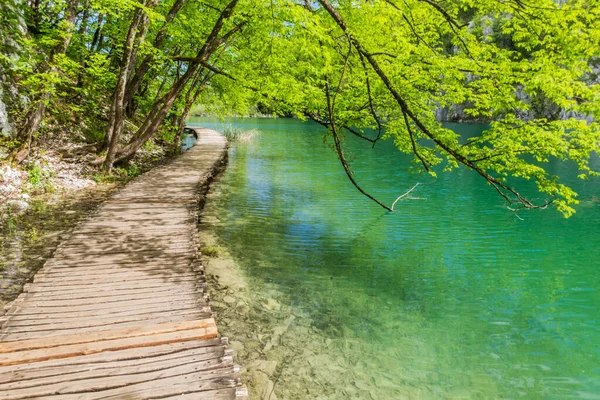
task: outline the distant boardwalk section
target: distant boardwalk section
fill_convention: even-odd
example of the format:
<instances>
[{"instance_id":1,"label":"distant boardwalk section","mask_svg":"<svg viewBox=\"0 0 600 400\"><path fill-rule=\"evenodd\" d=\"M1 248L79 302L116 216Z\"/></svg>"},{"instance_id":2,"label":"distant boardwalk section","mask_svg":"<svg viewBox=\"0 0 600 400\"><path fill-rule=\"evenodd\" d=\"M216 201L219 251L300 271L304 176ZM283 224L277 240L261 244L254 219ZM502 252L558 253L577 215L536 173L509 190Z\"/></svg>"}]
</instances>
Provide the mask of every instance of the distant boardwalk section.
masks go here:
<instances>
[{"instance_id":1,"label":"distant boardwalk section","mask_svg":"<svg viewBox=\"0 0 600 400\"><path fill-rule=\"evenodd\" d=\"M25 290L7 309L0 321L0 399L172 399L247 399L225 338L219 338L205 289L203 270L197 257L196 220L200 192L226 155L226 140L216 131L196 128L199 138L194 147L167 165L155 169L133 181L103 204L96 213L78 226L69 239L63 242Z\"/></svg>"}]
</instances>

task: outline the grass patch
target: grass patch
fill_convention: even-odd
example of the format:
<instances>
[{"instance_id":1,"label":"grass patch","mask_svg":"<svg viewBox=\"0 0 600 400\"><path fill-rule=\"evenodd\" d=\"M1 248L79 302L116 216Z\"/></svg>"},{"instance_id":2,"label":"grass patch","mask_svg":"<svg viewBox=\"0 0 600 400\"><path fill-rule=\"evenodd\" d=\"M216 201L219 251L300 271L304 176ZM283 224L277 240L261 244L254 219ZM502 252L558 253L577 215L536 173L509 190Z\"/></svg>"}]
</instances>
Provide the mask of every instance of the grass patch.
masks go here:
<instances>
[{"instance_id":1,"label":"grass patch","mask_svg":"<svg viewBox=\"0 0 600 400\"><path fill-rule=\"evenodd\" d=\"M200 253L205 256L217 258L222 252L222 248L218 246L204 246L200 248Z\"/></svg>"},{"instance_id":2,"label":"grass patch","mask_svg":"<svg viewBox=\"0 0 600 400\"><path fill-rule=\"evenodd\" d=\"M260 134L260 131L254 129L248 130L244 130L238 127L236 127L229 125L224 128L223 133L229 142L239 142L244 143L251 142L254 138Z\"/></svg>"}]
</instances>

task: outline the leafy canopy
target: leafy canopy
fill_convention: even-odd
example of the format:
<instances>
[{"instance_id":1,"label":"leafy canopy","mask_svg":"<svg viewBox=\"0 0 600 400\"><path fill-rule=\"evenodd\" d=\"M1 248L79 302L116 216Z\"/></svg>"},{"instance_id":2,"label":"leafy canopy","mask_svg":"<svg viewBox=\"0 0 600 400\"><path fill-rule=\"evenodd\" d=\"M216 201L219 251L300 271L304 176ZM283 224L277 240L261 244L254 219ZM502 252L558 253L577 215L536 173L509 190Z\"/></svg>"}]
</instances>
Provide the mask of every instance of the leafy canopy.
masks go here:
<instances>
[{"instance_id":1,"label":"leafy canopy","mask_svg":"<svg viewBox=\"0 0 600 400\"><path fill-rule=\"evenodd\" d=\"M600 146L600 119L600 2L585 0L564 1L542 0L538 2L477 0L437 1L432 0L310 1L278 0L264 3L261 18L254 19L248 31L254 38L237 44L223 66L240 86L257 91L259 100L275 110L312 118L329 127L334 139L350 132L368 137L367 128L379 133L367 139L374 142L382 137L392 139L400 151L413 154L415 162L432 175L434 165L443 164L448 171L462 165L475 170L509 202L519 207L544 208L551 203L567 217L574 212L576 193L547 170L548 162L553 159L576 162L581 180L600 175L590 167L590 159ZM465 119L490 122L490 127L480 136L467 141L441 124L435 117L441 108L460 110ZM536 203L517 192L518 179L534 180L546 199Z\"/></svg>"}]
</instances>

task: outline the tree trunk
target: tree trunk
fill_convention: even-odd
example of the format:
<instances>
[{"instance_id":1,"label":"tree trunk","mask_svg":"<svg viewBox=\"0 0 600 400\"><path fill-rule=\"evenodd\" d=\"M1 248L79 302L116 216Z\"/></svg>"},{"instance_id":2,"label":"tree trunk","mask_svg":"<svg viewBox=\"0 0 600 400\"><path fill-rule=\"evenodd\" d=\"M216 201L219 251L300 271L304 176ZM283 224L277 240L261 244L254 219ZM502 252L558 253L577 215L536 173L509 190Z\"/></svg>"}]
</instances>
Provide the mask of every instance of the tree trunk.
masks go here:
<instances>
[{"instance_id":1,"label":"tree trunk","mask_svg":"<svg viewBox=\"0 0 600 400\"><path fill-rule=\"evenodd\" d=\"M147 54L144 58L132 77L128 82L126 91L125 104L128 105L128 115L132 116L135 108L132 103L134 96L138 91L142 81L151 67L151 63L154 59L153 54ZM166 38L166 31L168 24L172 22L175 17L184 4L186 0L176 0L166 17L165 21L156 36L153 42L153 48L160 48Z\"/></svg>"},{"instance_id":2,"label":"tree trunk","mask_svg":"<svg viewBox=\"0 0 600 400\"><path fill-rule=\"evenodd\" d=\"M190 111L192 107L195 103L200 95L206 88L206 84L212 76L212 75L209 71L206 75L200 82L199 79L204 69L198 72L196 79L186 94L186 101L178 122L176 135L174 141L174 147L176 148L180 147L180 143L181 139L185 126L185 122Z\"/></svg>"},{"instance_id":3,"label":"tree trunk","mask_svg":"<svg viewBox=\"0 0 600 400\"><path fill-rule=\"evenodd\" d=\"M105 140L108 145L106 157L103 165L104 169L111 170L114 161L114 157L118 147L123 128L125 117L125 97L128 78L135 65L137 55L137 51L144 41L149 27L149 19L146 13L141 8L135 11L133 22L132 20L125 43L125 49L118 81L114 93L109 116L109 120ZM145 7L152 9L157 5L158 0L149 0Z\"/></svg>"},{"instance_id":4,"label":"tree trunk","mask_svg":"<svg viewBox=\"0 0 600 400\"><path fill-rule=\"evenodd\" d=\"M102 36L103 22L104 18L104 14L100 14L98 17L96 30L95 30L92 42L90 46L90 50L93 51L98 52L101 46L102 40L103 42Z\"/></svg>"},{"instance_id":5,"label":"tree trunk","mask_svg":"<svg viewBox=\"0 0 600 400\"><path fill-rule=\"evenodd\" d=\"M125 41L120 73L118 79L117 84L113 93L109 116L109 120L105 136L105 142L107 145L107 152L103 167L110 170L114 159L114 155L117 149L124 123L123 108L127 75L130 69L130 64L133 58L134 48L134 44L137 34L139 25L142 20L143 9L138 8L135 12Z\"/></svg>"},{"instance_id":6,"label":"tree trunk","mask_svg":"<svg viewBox=\"0 0 600 400\"><path fill-rule=\"evenodd\" d=\"M172 88L160 99L154 104L153 108L144 121L136 133L135 137L121 150L115 156L114 162L131 158L147 140L153 136L173 105L176 99L182 92L189 81L194 75L199 67L205 63L218 48L222 44L242 27L243 23L238 25L221 37L218 36L223 27L224 21L231 16L239 0L231 0L221 13L207 39L195 58L188 66L187 70L181 77L177 79Z\"/></svg>"}]
</instances>

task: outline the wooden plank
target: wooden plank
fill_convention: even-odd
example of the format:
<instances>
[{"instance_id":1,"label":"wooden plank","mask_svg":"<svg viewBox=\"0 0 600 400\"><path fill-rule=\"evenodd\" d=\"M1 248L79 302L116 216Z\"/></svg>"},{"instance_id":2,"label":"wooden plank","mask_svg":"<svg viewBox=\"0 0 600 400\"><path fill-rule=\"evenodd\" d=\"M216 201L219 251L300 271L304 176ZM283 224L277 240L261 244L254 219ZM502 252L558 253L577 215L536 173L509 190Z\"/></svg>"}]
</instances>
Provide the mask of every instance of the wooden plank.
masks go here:
<instances>
[{"instance_id":1,"label":"wooden plank","mask_svg":"<svg viewBox=\"0 0 600 400\"><path fill-rule=\"evenodd\" d=\"M44 390L63 382L67 383L85 379L92 379L150 372L181 366L188 366L193 363L201 370L218 365L221 361L223 366L233 366L232 359L221 346L213 350L205 347L201 348L196 347L173 353L169 353L151 357L144 356L140 358L108 362L83 363L63 366L59 369L55 368L31 369L23 371L12 371L8 373L5 381L0 381L0 399L3 393L12 390L44 386Z\"/></svg>"},{"instance_id":2,"label":"wooden plank","mask_svg":"<svg viewBox=\"0 0 600 400\"><path fill-rule=\"evenodd\" d=\"M94 260L98 257L102 257L113 256L128 259L132 259L136 261L142 262L149 258L151 258L168 255L170 256L185 255L189 255L191 249L187 248L175 248L173 249L155 249L149 252L147 249L143 249L116 251L103 251L99 250L89 251L78 251L58 252L53 255L53 258L58 259L75 259L81 262L84 262Z\"/></svg>"},{"instance_id":3,"label":"wooden plank","mask_svg":"<svg viewBox=\"0 0 600 400\"><path fill-rule=\"evenodd\" d=\"M172 305L166 305L158 303L154 305L137 307L126 309L121 308L100 310L96 311L93 316L87 311L75 313L69 312L61 312L49 314L45 313L8 315L4 324L6 326L16 323L24 322L33 324L38 322L43 323L46 321L54 321L66 323L70 321L82 319L88 319L92 320L105 318L110 319L126 318L134 316L143 316L149 314L154 314L169 313L173 312ZM175 310L177 311L197 311L203 313L212 311L210 307L206 306L200 307L195 303L182 305Z\"/></svg>"},{"instance_id":4,"label":"wooden plank","mask_svg":"<svg viewBox=\"0 0 600 400\"><path fill-rule=\"evenodd\" d=\"M104 281L100 283L94 283L94 287L102 288L113 285L113 287L123 287L142 286L156 284L163 284L187 282L195 282L199 277L195 274L190 274L183 276L174 274L167 276L158 276L154 277L150 276L137 278L127 279L118 277L112 281ZM50 281L35 283L31 286L32 290L52 289L69 288L73 290L78 289L83 289L90 286L93 282L92 278L89 280L82 279L78 284L68 283L63 284L59 278L55 282Z\"/></svg>"},{"instance_id":5,"label":"wooden plank","mask_svg":"<svg viewBox=\"0 0 600 400\"><path fill-rule=\"evenodd\" d=\"M116 275L114 276L133 274L141 276L167 276L177 274L184 274L197 273L202 269L194 270L192 264L187 265L177 266L165 266L143 269L133 268L117 267L113 268L103 267L94 270L86 269L80 269L74 266L71 270L55 271L50 269L46 270L42 270L36 274L36 278L34 282L38 279L47 278L59 279L80 277L85 278L92 277L94 278L109 275Z\"/></svg>"},{"instance_id":6,"label":"wooden plank","mask_svg":"<svg viewBox=\"0 0 600 400\"><path fill-rule=\"evenodd\" d=\"M100 227L87 227L81 226L72 232L73 235L95 235L97 236L113 234L124 234L122 235L131 234L159 234L168 231L174 234L183 233L192 231L191 225L187 224L185 225L163 225L159 227L154 226L150 227L127 226L113 227L108 226Z\"/></svg>"},{"instance_id":7,"label":"wooden plank","mask_svg":"<svg viewBox=\"0 0 600 400\"><path fill-rule=\"evenodd\" d=\"M172 399L183 400L195 399L202 400L235 400L233 399L246 400L248 397L238 397L238 388L230 388L228 389L215 390L213 391L196 393L198 392L186 392L182 394L177 394L173 396L164 396L160 399L169 400L174 400Z\"/></svg>"},{"instance_id":8,"label":"wooden plank","mask_svg":"<svg viewBox=\"0 0 600 400\"><path fill-rule=\"evenodd\" d=\"M166 331L166 333L160 333L131 336L126 335L122 338L104 339L97 331L84 335L72 335L68 338L73 344L61 344L61 340L66 340L66 337L51 337L43 339L15 342L8 342L0 343L0 366L30 363L59 358L64 358L110 351L115 351L133 348L159 345L183 341L211 339L217 337L217 329L212 318L213 323L204 327L184 330ZM11 352L6 352L7 347L13 344L15 348L21 349ZM107 337L114 337L114 332L108 331ZM98 341L89 341L89 337L96 337ZM187 321L179 324L190 323Z\"/></svg>"},{"instance_id":9,"label":"wooden plank","mask_svg":"<svg viewBox=\"0 0 600 400\"><path fill-rule=\"evenodd\" d=\"M205 278L202 276L192 279L188 278L180 280L172 277L162 279L170 279L164 283L160 279L150 280L139 280L122 283L114 283L114 290L110 290L111 284L109 281L98 285L97 290L91 285L63 285L52 286L47 284L43 286L38 286L32 283L27 289L27 296L31 296L44 297L44 293L56 297L72 294L80 294L84 296L87 294L91 294L113 293L118 296L119 292L126 293L132 290L153 289L164 291L174 290L187 291L189 292L206 288ZM28 299L32 299L39 300L33 297L28 297ZM179 289L176 288L179 284Z\"/></svg>"},{"instance_id":10,"label":"wooden plank","mask_svg":"<svg viewBox=\"0 0 600 400\"><path fill-rule=\"evenodd\" d=\"M106 352L37 362L7 366L0 366L0 382L5 383L14 381L16 376L24 377L23 380L38 377L53 376L70 373L68 371L77 371L110 367L113 363L124 362L132 365L138 362L151 362L157 357L180 354L187 351L192 351L196 354L213 353L219 356L226 355L231 355L231 350L226 350L226 341L222 339L194 340L147 347L127 349L113 352Z\"/></svg>"},{"instance_id":11,"label":"wooden plank","mask_svg":"<svg viewBox=\"0 0 600 400\"><path fill-rule=\"evenodd\" d=\"M149 216L172 215L193 215L197 212L194 207L183 207L175 206L159 208L149 206L126 208L120 207L116 209L109 209L106 205L110 203L104 203L95 214L94 217L104 217L128 215L135 216Z\"/></svg>"},{"instance_id":12,"label":"wooden plank","mask_svg":"<svg viewBox=\"0 0 600 400\"><path fill-rule=\"evenodd\" d=\"M197 319L184 316L178 316L170 317L168 313L166 313L148 321L118 322L108 326L106 325L95 327L89 327L58 331L54 330L25 332L10 332L3 334L3 338L7 343L12 342L30 340L35 340L66 335L75 332L78 334L87 334L109 329L117 329L138 327L142 324L148 324L167 323L165 322L174 323ZM213 315L204 315L199 318L209 318Z\"/></svg>"},{"instance_id":13,"label":"wooden plank","mask_svg":"<svg viewBox=\"0 0 600 400\"><path fill-rule=\"evenodd\" d=\"M127 257L125 254L90 257L87 259L63 259L52 259L50 265L65 268L76 266L86 266L89 268L93 268L94 266L109 265L134 264L145 264L151 262L178 262L191 261L197 258L196 254L172 254L168 255L164 254L144 255L143 253Z\"/></svg>"},{"instance_id":14,"label":"wooden plank","mask_svg":"<svg viewBox=\"0 0 600 400\"><path fill-rule=\"evenodd\" d=\"M97 317L120 316L133 315L154 312L169 312L173 311L173 304L158 303L143 305L139 305L135 307L115 308L111 308L94 310L93 315ZM52 313L36 311L35 309L18 309L18 314L6 314L7 320L11 321L15 318L35 319L54 318L68 319L89 318L92 314L87 310L76 312L69 310L58 310ZM193 308L200 309L199 301L191 301L180 304L176 309L178 310Z\"/></svg>"},{"instance_id":15,"label":"wooden plank","mask_svg":"<svg viewBox=\"0 0 600 400\"><path fill-rule=\"evenodd\" d=\"M23 315L8 316L4 325L4 329L11 327L18 327L39 326L55 324L63 324L66 326L74 326L78 325L84 327L88 324L97 326L102 322L108 323L150 319L154 316L158 316L166 314L171 315L189 315L198 314L203 315L211 313L211 308L207 306L202 307L192 306L193 307L180 308L173 310L163 307L159 308L123 310L114 310L114 313L106 314L91 315L88 313L76 315L68 314L45 314ZM196 318L199 319L207 318L209 317Z\"/></svg>"},{"instance_id":16,"label":"wooden plank","mask_svg":"<svg viewBox=\"0 0 600 400\"><path fill-rule=\"evenodd\" d=\"M73 388L74 392L60 395L53 395L47 398L55 400L94 400L101 399L105 400L144 399L156 399L176 395L189 394L191 398L200 400L213 399L218 399L217 395L224 389L234 389L228 393L233 394L236 386L240 383L238 379L232 378L233 374L232 368L226 368L195 372L183 375L153 379L106 390L98 389L94 392L77 392L78 388ZM87 382L82 382L81 387L87 389ZM5 400L15 400L20 398L9 398ZM43 399L47 397L37 397Z\"/></svg>"},{"instance_id":17,"label":"wooden plank","mask_svg":"<svg viewBox=\"0 0 600 400\"><path fill-rule=\"evenodd\" d=\"M198 202L198 200L194 198L190 198L176 199L165 197L166 198L148 196L150 197L144 197L136 196L136 198L119 200L109 200L105 202L108 204L132 204L147 203L170 204L194 204Z\"/></svg>"},{"instance_id":18,"label":"wooden plank","mask_svg":"<svg viewBox=\"0 0 600 400\"><path fill-rule=\"evenodd\" d=\"M43 349L59 346L83 344L91 342L130 338L192 330L217 327L214 318L207 318L207 319L188 321L177 323L167 323L116 330L107 330L85 335L66 335L46 340L35 340L6 343L0 343L0 354L7 353Z\"/></svg>"},{"instance_id":19,"label":"wooden plank","mask_svg":"<svg viewBox=\"0 0 600 400\"><path fill-rule=\"evenodd\" d=\"M46 331L50 334L56 334L57 331L65 331L60 334L67 334L71 331L76 330L83 330L88 328L101 329L105 329L114 328L118 325L137 323L148 321L153 323L180 320L194 320L206 318L210 318L211 311L204 306L200 312L198 309L176 310L166 313L154 313L138 314L108 318L104 316L100 318L71 319L63 320L57 319L48 321L48 320L35 323L31 321L9 321L3 328L2 333L10 335L21 333L34 333Z\"/></svg>"},{"instance_id":20,"label":"wooden plank","mask_svg":"<svg viewBox=\"0 0 600 400\"><path fill-rule=\"evenodd\" d=\"M86 242L65 242L57 247L58 250L66 250L95 249L99 248L113 251L121 249L130 250L148 249L157 248L159 249L187 247L191 242L189 237L182 236L178 237L170 237L161 240L148 235L145 239L153 239L147 242L143 241L139 242L140 238L131 239L128 237L119 238L115 237L105 237L104 240L94 240L90 238L82 239Z\"/></svg>"},{"instance_id":21,"label":"wooden plank","mask_svg":"<svg viewBox=\"0 0 600 400\"><path fill-rule=\"evenodd\" d=\"M197 314L202 310L205 315L205 307L197 307L195 312L188 307L183 313L178 307L174 307L170 310L166 310L161 313L141 313L119 316L109 317L105 315L100 318L95 318L75 319L71 318L63 319L59 317L65 313L55 314L54 322L46 322L49 320L19 321L12 321L9 316L4 324L0 337L14 341L13 334L42 331L47 330L54 332L60 325L65 329L74 329L74 327L86 328L87 327L97 327L103 325L110 327L117 323L124 323L138 320L140 321L156 319L160 319L171 320L178 316L193 314ZM56 328L48 327L55 324ZM64 332L61 334L66 334L69 332ZM10 334L11 336L5 336Z\"/></svg>"},{"instance_id":22,"label":"wooden plank","mask_svg":"<svg viewBox=\"0 0 600 400\"><path fill-rule=\"evenodd\" d=\"M82 294L82 295L105 294L114 293L118 295L118 293L126 293L133 290L137 290L146 291L154 289L163 291L176 290L186 291L203 290L207 287L204 276L200 276L194 281L163 283L147 283L142 286L134 285L127 286L127 285L118 286L111 290L109 286L101 287L94 290L93 286L86 288L70 288L69 286L53 288L48 287L37 290L36 285L32 285L27 289L28 295L43 296L46 294L50 297L54 296L58 297L63 296Z\"/></svg>"},{"instance_id":23,"label":"wooden plank","mask_svg":"<svg viewBox=\"0 0 600 400\"><path fill-rule=\"evenodd\" d=\"M148 364L129 366L125 365L119 370L103 370L99 373L94 371L79 373L62 380L58 378L54 381L48 379L37 385L23 385L17 388L15 384L4 385L6 389L0 388L0 398L9 398L18 399L30 397L38 397L79 392L84 384L86 391L95 391L108 390L128 385L132 385L151 380L173 376L178 376L193 373L205 372L209 373L212 370L224 370L231 371L233 366L232 357L224 357L201 360L191 356L191 358L165 361Z\"/></svg>"},{"instance_id":24,"label":"wooden plank","mask_svg":"<svg viewBox=\"0 0 600 400\"><path fill-rule=\"evenodd\" d=\"M110 310L120 306L123 309L134 309L143 306L147 306L161 304L170 305L171 309L174 310L183 307L197 305L201 306L206 304L206 299L200 298L195 299L170 301L147 299L118 303L102 304L97 304L81 306L59 307L44 307L29 303L23 304L20 303L15 305L18 309L18 312L24 315L27 314L61 314L79 312L88 312L88 315L103 310Z\"/></svg>"},{"instance_id":25,"label":"wooden plank","mask_svg":"<svg viewBox=\"0 0 600 400\"><path fill-rule=\"evenodd\" d=\"M166 210L164 211L173 210L189 210L195 213L196 208L194 203L184 204L174 204L148 203L143 206L143 211L160 210ZM104 202L99 208L99 210L104 211L134 212L136 212L141 209L138 204L134 203L125 203L121 204L117 203L110 203Z\"/></svg>"},{"instance_id":26,"label":"wooden plank","mask_svg":"<svg viewBox=\"0 0 600 400\"><path fill-rule=\"evenodd\" d=\"M141 240L155 240L159 242L177 240L177 241L188 240L195 235L190 228L185 230L171 231L130 231L126 233L121 233L117 236L109 236L108 240L116 240L117 237L122 239L123 242L133 242ZM92 244L99 243L104 243L106 239L106 235L100 235L92 233L78 234L74 233L68 237L69 241L85 241Z\"/></svg>"},{"instance_id":27,"label":"wooden plank","mask_svg":"<svg viewBox=\"0 0 600 400\"><path fill-rule=\"evenodd\" d=\"M180 257L160 257L142 261L144 262L134 261L118 261L110 260L106 261L100 258L93 262L85 263L75 260L57 260L53 259L49 260L44 264L43 271L47 270L58 271L72 271L76 268L79 270L95 270L99 268L129 268L142 270L145 268L168 266L179 268L186 265L190 265L198 259L195 253Z\"/></svg>"},{"instance_id":28,"label":"wooden plank","mask_svg":"<svg viewBox=\"0 0 600 400\"><path fill-rule=\"evenodd\" d=\"M133 290L147 291L155 289L158 291L168 291L173 290L190 291L206 289L205 277L200 274L195 281L188 281L184 282L178 281L174 282L146 283L143 286L139 285L126 285L114 286L111 290L111 286L106 286L95 288L91 285L85 288L73 288L69 286L59 287L49 287L39 288L35 285L31 285L27 290L29 295L41 296L44 297L43 295L60 297L65 295L78 294L88 295L99 294L99 295L113 293L118 294L119 292L126 293Z\"/></svg>"},{"instance_id":29,"label":"wooden plank","mask_svg":"<svg viewBox=\"0 0 600 400\"><path fill-rule=\"evenodd\" d=\"M137 235L129 234L127 235L119 235L104 237L85 235L80 235L78 239L71 238L67 241L60 244L57 248L61 249L65 248L69 249L74 248L88 248L114 246L123 246L121 247L134 246L141 247L145 245L150 246L166 247L172 245L179 245L183 243L189 243L190 239L189 235L171 235L160 237L153 235L147 235L141 234ZM151 243L144 243L144 241L151 239Z\"/></svg>"},{"instance_id":30,"label":"wooden plank","mask_svg":"<svg viewBox=\"0 0 600 400\"><path fill-rule=\"evenodd\" d=\"M99 291L91 290L87 292L72 290L70 292L38 291L28 291L26 299L30 301L40 300L47 301L66 300L102 298L110 299L119 297L146 294L153 294L158 297L168 293L176 293L180 295L199 294L204 290L196 285L170 285L166 287L162 285L156 287L134 286L125 290L111 290Z\"/></svg>"},{"instance_id":31,"label":"wooden plank","mask_svg":"<svg viewBox=\"0 0 600 400\"><path fill-rule=\"evenodd\" d=\"M197 275L191 271L189 272L177 274L168 274L168 270L163 273L157 272L153 274L147 273L139 273L123 271L123 273L117 274L110 274L100 277L91 275L87 276L83 274L73 277L64 277L42 276L35 280L34 285L40 287L49 286L53 287L60 286L69 286L73 283L89 282L93 280L94 284L133 282L160 282L166 279L177 280L183 281L183 279L196 279Z\"/></svg>"}]
</instances>

